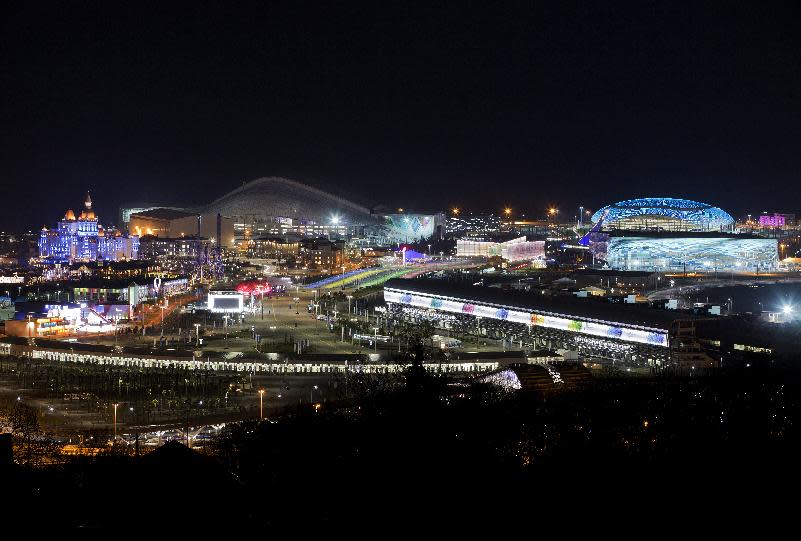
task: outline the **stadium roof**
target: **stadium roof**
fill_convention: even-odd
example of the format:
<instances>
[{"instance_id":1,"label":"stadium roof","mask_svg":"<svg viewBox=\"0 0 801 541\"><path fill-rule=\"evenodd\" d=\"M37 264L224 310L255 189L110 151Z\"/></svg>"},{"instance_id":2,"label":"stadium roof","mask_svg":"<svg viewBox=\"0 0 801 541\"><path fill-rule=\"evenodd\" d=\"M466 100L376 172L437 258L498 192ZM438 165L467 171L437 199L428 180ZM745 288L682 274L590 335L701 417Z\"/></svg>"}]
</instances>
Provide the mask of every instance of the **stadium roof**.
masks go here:
<instances>
[{"instance_id":1,"label":"stadium roof","mask_svg":"<svg viewBox=\"0 0 801 541\"><path fill-rule=\"evenodd\" d=\"M187 212L170 208L157 208L131 214L131 218L138 217L143 218L165 220L172 220L190 217L195 217L198 215Z\"/></svg>"},{"instance_id":2,"label":"stadium roof","mask_svg":"<svg viewBox=\"0 0 801 541\"><path fill-rule=\"evenodd\" d=\"M499 305L526 311L551 312L575 317L668 330L674 321L688 319L702 319L702 316L680 311L653 308L639 304L611 303L601 299L579 298L564 296L551 297L519 290L509 291L481 286L473 286L451 283L444 280L420 278L416 279L390 279L383 286L389 288L449 297Z\"/></svg>"},{"instance_id":3,"label":"stadium roof","mask_svg":"<svg viewBox=\"0 0 801 541\"><path fill-rule=\"evenodd\" d=\"M622 201L600 208L592 217L593 224L602 220L608 224L625 218L646 217L656 217L676 219L706 230L717 230L731 226L734 222L733 217L721 209L708 204L685 199L663 197L659 198L640 198Z\"/></svg>"},{"instance_id":4,"label":"stadium roof","mask_svg":"<svg viewBox=\"0 0 801 541\"><path fill-rule=\"evenodd\" d=\"M330 224L336 221L347 225L373 223L376 219L367 208L342 197L294 180L280 177L265 177L248 182L219 198L206 206L205 212L211 212L244 219L248 218L265 219L276 217L285 217L301 220L308 220L323 224Z\"/></svg>"}]
</instances>

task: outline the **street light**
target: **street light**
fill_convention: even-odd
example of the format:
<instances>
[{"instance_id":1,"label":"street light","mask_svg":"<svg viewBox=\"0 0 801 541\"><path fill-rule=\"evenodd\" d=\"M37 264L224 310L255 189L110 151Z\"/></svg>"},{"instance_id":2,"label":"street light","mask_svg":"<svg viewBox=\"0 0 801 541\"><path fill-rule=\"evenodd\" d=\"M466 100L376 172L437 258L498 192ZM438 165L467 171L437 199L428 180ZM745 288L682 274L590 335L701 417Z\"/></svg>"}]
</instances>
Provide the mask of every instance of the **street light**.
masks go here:
<instances>
[{"instance_id":1,"label":"street light","mask_svg":"<svg viewBox=\"0 0 801 541\"><path fill-rule=\"evenodd\" d=\"M259 393L260 401L260 420L263 420L263 397L265 392L262 388L257 392Z\"/></svg>"},{"instance_id":2,"label":"street light","mask_svg":"<svg viewBox=\"0 0 801 541\"><path fill-rule=\"evenodd\" d=\"M313 392L316 390L318 390L318 386L316 385L314 385L312 389L310 391L310 403L313 402Z\"/></svg>"},{"instance_id":3,"label":"street light","mask_svg":"<svg viewBox=\"0 0 801 541\"><path fill-rule=\"evenodd\" d=\"M198 323L194 323L194 326L196 330L196 346L199 346L199 330L200 324Z\"/></svg>"}]
</instances>

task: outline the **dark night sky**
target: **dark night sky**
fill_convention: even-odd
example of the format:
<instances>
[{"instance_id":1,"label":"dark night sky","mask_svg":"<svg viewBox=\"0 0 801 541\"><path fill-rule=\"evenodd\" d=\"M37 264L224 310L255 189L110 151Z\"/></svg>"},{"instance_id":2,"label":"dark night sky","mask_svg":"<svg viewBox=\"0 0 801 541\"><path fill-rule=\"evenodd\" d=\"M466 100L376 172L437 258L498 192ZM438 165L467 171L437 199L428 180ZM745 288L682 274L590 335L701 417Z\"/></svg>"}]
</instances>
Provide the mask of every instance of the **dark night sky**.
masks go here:
<instances>
[{"instance_id":1,"label":"dark night sky","mask_svg":"<svg viewBox=\"0 0 801 541\"><path fill-rule=\"evenodd\" d=\"M495 210L507 203L524 212L539 214L551 203L570 215L579 203L591 208L625 198L647 195L672 195L716 203L733 212L801 211L801 9L798 2L619 2L475 3L481 11L447 2L436 8L430 3L284 2L276 3L202 2L181 7L172 2L84 3L5 3L0 14L0 163L4 204L0 218L2 228L37 227L55 222L67 206L79 206L84 190L91 188L103 221L114 221L118 205L129 200L179 204L202 203L258 176L282 175L308 181L332 191L356 193L365 201L439 209L455 204L471 210Z\"/></svg>"}]
</instances>

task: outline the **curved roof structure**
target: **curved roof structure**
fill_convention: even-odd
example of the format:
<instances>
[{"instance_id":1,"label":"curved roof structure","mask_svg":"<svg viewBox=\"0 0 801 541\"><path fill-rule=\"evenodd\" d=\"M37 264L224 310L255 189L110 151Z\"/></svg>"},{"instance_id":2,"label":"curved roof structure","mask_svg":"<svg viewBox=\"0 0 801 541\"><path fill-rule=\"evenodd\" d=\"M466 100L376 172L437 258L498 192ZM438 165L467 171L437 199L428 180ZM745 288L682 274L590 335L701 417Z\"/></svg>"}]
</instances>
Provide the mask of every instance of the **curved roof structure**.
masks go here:
<instances>
[{"instance_id":1,"label":"curved roof structure","mask_svg":"<svg viewBox=\"0 0 801 541\"><path fill-rule=\"evenodd\" d=\"M641 198L622 201L602 208L592 216L592 222L597 223L602 220L606 228L662 229L673 230L706 231L718 231L731 229L735 221L731 215L719 208L708 204L685 199L665 198Z\"/></svg>"},{"instance_id":2,"label":"curved roof structure","mask_svg":"<svg viewBox=\"0 0 801 541\"><path fill-rule=\"evenodd\" d=\"M352 202L344 198L294 180L280 177L265 177L251 181L215 200L204 208L204 212L220 213L226 216L247 218L266 219L277 217L287 217L299 220L310 220L320 223L331 223L335 217L343 224L355 224L372 223L375 219L367 208Z\"/></svg>"}]
</instances>

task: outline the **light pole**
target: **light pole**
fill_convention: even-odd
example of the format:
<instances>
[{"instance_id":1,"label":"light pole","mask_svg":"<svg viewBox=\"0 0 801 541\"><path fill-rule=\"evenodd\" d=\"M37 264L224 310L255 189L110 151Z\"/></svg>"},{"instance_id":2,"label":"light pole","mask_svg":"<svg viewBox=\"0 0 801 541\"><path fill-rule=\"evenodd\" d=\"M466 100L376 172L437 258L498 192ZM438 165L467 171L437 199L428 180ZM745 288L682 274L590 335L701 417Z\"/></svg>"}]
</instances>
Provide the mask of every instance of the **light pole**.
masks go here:
<instances>
[{"instance_id":1,"label":"light pole","mask_svg":"<svg viewBox=\"0 0 801 541\"><path fill-rule=\"evenodd\" d=\"M114 425L114 441L116 441L117 437L117 409L119 404L118 403L114 403L113 405L114 409L113 419Z\"/></svg>"},{"instance_id":2,"label":"light pole","mask_svg":"<svg viewBox=\"0 0 801 541\"><path fill-rule=\"evenodd\" d=\"M263 420L263 397L265 392L262 388L257 392L259 393L260 401L260 420Z\"/></svg>"},{"instance_id":3,"label":"light pole","mask_svg":"<svg viewBox=\"0 0 801 541\"><path fill-rule=\"evenodd\" d=\"M313 403L313 392L316 390L318 390L318 386L316 385L314 385L312 389L310 391L310 403Z\"/></svg>"},{"instance_id":4,"label":"light pole","mask_svg":"<svg viewBox=\"0 0 801 541\"><path fill-rule=\"evenodd\" d=\"M354 297L351 295L347 295L348 305L348 312L350 318L351 308L351 299Z\"/></svg>"},{"instance_id":5,"label":"light pole","mask_svg":"<svg viewBox=\"0 0 801 541\"><path fill-rule=\"evenodd\" d=\"M162 303L162 305L160 305L161 313L161 337L165 336L164 335L164 311L165 307Z\"/></svg>"},{"instance_id":6,"label":"light pole","mask_svg":"<svg viewBox=\"0 0 801 541\"><path fill-rule=\"evenodd\" d=\"M199 346L199 330L200 324L198 323L194 323L194 326L196 330L196 346Z\"/></svg>"}]
</instances>

